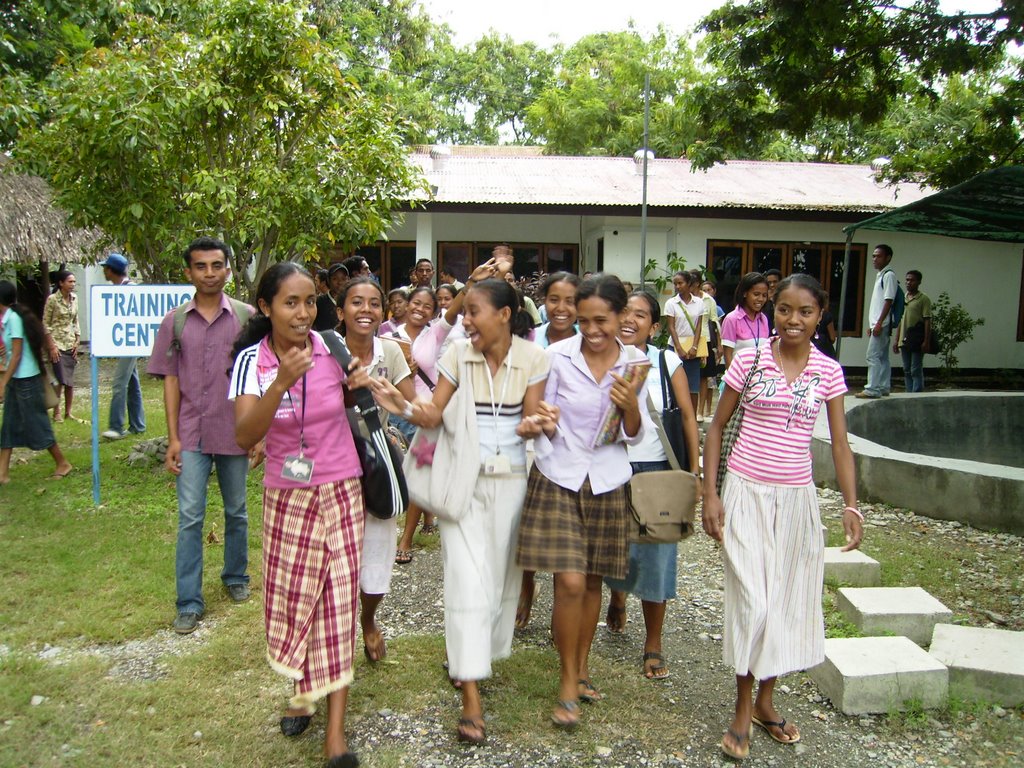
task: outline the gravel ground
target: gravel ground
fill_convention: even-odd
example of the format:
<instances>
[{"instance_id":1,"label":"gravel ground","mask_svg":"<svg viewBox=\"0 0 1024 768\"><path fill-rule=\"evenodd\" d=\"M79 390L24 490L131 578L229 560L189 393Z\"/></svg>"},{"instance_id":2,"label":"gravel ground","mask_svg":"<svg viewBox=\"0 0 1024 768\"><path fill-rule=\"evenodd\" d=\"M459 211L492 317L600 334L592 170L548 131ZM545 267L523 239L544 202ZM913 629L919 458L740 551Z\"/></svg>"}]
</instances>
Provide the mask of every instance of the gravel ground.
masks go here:
<instances>
[{"instance_id":1,"label":"gravel ground","mask_svg":"<svg viewBox=\"0 0 1024 768\"><path fill-rule=\"evenodd\" d=\"M504 741L493 732L486 747L469 749L455 743L450 734L457 711L457 696L439 697L436 704L411 716L382 709L376 716L353 721L350 729L354 747L371 756L375 745L402 742L412 765L423 766L635 766L701 766L730 764L717 747L730 718L734 691L731 671L721 664L722 568L715 543L700 532L680 545L678 599L669 605L664 638L664 653L673 674L668 681L651 686L651 695L667 698L678 710L678 740L655 751L633 740L603 744L585 753L574 750L570 738L559 751ZM1024 723L1021 711L996 709L979 718L929 713L920 731L888 728L885 716L848 717L836 711L805 674L793 674L779 681L776 706L801 728L803 742L791 748L773 743L762 732L754 735L749 766L878 766L1015 765L1013 753L1024 754ZM392 592L382 605L381 620L389 638L408 633L442 633L443 625L440 589L442 579L440 552L419 550L410 566L396 568ZM928 530L930 535L970 539L989 548L1004 548L1024 558L1024 540L1007 534L991 534L881 506L865 507L871 524L866 535L884 535L884 529L897 526ZM626 634L612 635L600 624L592 655L638 669L644 629L638 602L630 597ZM550 646L548 626L552 595L550 576L538 574L539 591L530 627L517 635L516 647ZM1015 718L1014 745L987 742L987 719ZM823 515L838 518L843 503L837 493L820 490ZM966 583L983 583L989 578L983 560L977 570L960 572ZM1013 595L1009 623L1022 630L1021 595ZM957 613L970 613L970 600L951 608ZM614 707L612 700L595 706Z\"/></svg>"}]
</instances>

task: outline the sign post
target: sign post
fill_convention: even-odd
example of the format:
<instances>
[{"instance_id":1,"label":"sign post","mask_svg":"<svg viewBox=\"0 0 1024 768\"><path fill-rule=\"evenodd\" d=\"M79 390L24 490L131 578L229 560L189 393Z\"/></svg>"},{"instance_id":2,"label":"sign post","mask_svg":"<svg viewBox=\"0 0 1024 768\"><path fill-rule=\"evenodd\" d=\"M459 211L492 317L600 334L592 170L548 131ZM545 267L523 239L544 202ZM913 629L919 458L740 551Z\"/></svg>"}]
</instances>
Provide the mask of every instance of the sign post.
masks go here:
<instances>
[{"instance_id":1,"label":"sign post","mask_svg":"<svg viewBox=\"0 0 1024 768\"><path fill-rule=\"evenodd\" d=\"M92 391L92 456L93 498L96 505L100 503L99 434L99 358L148 357L151 353L159 327L164 316L178 306L192 300L194 289L191 285L124 285L104 284L93 285L90 293L89 316L91 362L90 372Z\"/></svg>"}]
</instances>

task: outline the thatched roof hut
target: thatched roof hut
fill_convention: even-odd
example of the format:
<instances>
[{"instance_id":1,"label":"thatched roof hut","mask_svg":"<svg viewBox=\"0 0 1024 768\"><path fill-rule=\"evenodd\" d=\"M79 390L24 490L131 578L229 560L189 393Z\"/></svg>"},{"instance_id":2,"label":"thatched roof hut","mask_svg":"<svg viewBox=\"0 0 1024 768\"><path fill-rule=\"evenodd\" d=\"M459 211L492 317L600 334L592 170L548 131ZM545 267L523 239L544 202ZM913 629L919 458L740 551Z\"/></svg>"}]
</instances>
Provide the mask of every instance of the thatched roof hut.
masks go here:
<instances>
[{"instance_id":1,"label":"thatched roof hut","mask_svg":"<svg viewBox=\"0 0 1024 768\"><path fill-rule=\"evenodd\" d=\"M11 164L7 157L0 153L0 264L11 262L33 264L45 261L51 264L88 262L95 259L105 238L103 232L97 229L88 230L75 227L69 223L67 213L53 204L50 186L39 177L11 172Z\"/></svg>"}]
</instances>

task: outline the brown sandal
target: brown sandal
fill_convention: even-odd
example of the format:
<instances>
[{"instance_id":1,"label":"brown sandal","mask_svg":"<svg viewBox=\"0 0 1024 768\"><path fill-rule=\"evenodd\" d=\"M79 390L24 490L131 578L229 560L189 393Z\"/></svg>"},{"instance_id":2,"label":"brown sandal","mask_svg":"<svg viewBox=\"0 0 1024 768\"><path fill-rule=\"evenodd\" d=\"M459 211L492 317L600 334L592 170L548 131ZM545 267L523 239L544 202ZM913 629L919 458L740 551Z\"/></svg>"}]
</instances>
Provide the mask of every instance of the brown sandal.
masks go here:
<instances>
[{"instance_id":1,"label":"brown sandal","mask_svg":"<svg viewBox=\"0 0 1024 768\"><path fill-rule=\"evenodd\" d=\"M475 745L480 745L485 744L487 740L485 724L483 718L469 718L461 717L458 722L457 731L457 738L459 742ZM475 730L480 735L473 735Z\"/></svg>"}]
</instances>

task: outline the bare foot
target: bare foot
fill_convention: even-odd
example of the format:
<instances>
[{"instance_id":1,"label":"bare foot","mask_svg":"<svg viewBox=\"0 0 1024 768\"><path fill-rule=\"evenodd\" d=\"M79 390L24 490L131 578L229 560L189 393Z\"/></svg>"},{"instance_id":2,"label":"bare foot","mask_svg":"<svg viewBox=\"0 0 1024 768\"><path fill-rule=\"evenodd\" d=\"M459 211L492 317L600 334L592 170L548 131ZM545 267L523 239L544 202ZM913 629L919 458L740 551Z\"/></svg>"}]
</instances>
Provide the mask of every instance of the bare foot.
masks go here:
<instances>
[{"instance_id":1,"label":"bare foot","mask_svg":"<svg viewBox=\"0 0 1024 768\"><path fill-rule=\"evenodd\" d=\"M368 628L364 628L363 632L364 644L364 652L367 659L371 662L377 662L385 658L387 654L387 650L384 636L380 630L375 624Z\"/></svg>"},{"instance_id":2,"label":"bare foot","mask_svg":"<svg viewBox=\"0 0 1024 768\"><path fill-rule=\"evenodd\" d=\"M66 461L57 466L51 479L62 479L64 478L73 471L73 467L70 463Z\"/></svg>"}]
</instances>

